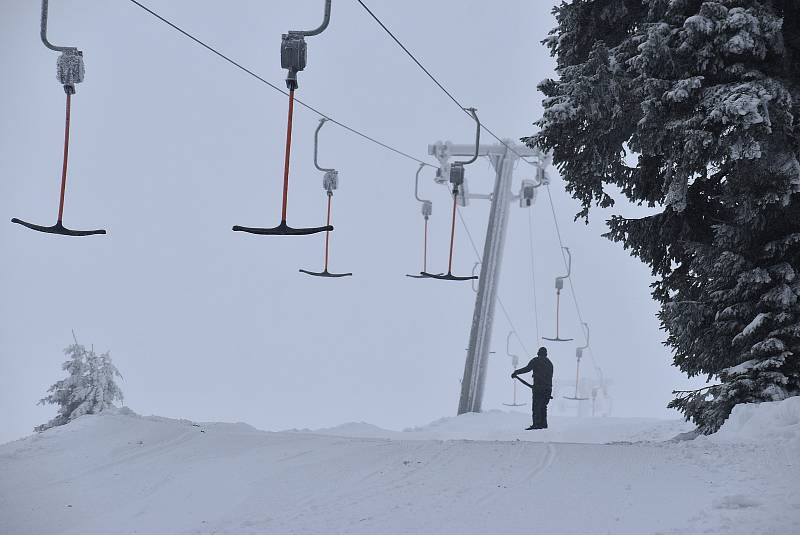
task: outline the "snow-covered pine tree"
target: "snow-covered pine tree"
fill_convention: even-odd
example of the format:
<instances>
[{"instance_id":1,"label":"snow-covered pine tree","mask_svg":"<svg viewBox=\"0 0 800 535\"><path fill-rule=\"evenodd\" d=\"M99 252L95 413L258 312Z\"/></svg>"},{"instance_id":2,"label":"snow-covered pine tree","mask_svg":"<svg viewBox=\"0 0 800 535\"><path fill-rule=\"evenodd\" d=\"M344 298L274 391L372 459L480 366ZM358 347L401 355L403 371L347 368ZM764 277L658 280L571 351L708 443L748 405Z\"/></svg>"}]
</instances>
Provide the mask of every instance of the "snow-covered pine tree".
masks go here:
<instances>
[{"instance_id":1,"label":"snow-covered pine tree","mask_svg":"<svg viewBox=\"0 0 800 535\"><path fill-rule=\"evenodd\" d=\"M717 431L736 403L778 400L800 394L800 3L796 0L568 0L554 10L558 24L545 41L557 61L558 80L545 80L539 87L546 97L539 132L524 141L551 152L571 194L583 204L578 217L587 217L592 203L612 207L613 184L631 201L661 209L658 213L641 219L611 218L607 237L619 242L653 269L653 295L662 305L659 317L668 334L666 344L674 350L674 363L690 376L703 375L719 384L696 392L680 393L669 405L679 409L705 433ZM629 165L628 152L636 155L636 165Z\"/></svg>"},{"instance_id":2,"label":"snow-covered pine tree","mask_svg":"<svg viewBox=\"0 0 800 535\"><path fill-rule=\"evenodd\" d=\"M55 404L59 406L58 414L52 420L35 428L34 431L42 431L57 426L63 425L76 418L85 414L95 414L114 406L114 401L123 401L123 395L114 378L122 376L112 362L109 351L98 356L93 348L88 350L76 342L65 349L68 359L62 366L69 376L57 382L48 389L48 395L39 401L39 404Z\"/></svg>"}]
</instances>

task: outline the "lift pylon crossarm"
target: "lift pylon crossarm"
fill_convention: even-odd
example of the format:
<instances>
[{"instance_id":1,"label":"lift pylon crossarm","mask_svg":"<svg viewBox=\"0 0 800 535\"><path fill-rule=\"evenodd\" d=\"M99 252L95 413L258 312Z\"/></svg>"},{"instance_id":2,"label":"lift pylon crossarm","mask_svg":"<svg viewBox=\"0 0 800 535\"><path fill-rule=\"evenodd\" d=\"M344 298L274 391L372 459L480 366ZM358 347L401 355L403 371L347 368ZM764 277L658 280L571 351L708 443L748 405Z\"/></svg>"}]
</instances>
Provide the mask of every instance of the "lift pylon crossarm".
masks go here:
<instances>
[{"instance_id":1,"label":"lift pylon crossarm","mask_svg":"<svg viewBox=\"0 0 800 535\"><path fill-rule=\"evenodd\" d=\"M556 295L556 336L553 338L543 337L544 340L555 341L561 342L574 340L571 338L561 338L559 333L560 313L560 293L564 286L564 280L570 277L571 273L571 254L568 247L561 247L567 253L567 273L562 276L556 277L555 281Z\"/></svg>"},{"instance_id":2,"label":"lift pylon crossarm","mask_svg":"<svg viewBox=\"0 0 800 535\"><path fill-rule=\"evenodd\" d=\"M71 98L75 93L75 85L82 82L84 78L84 72L83 53L75 47L65 47L55 46L47 40L48 0L42 0L40 37L43 43L47 48L61 53L57 61L57 78L62 85L66 94L66 102L64 140L61 182L57 220L53 226L45 226L27 222L17 218L12 218L12 222L38 232L76 237L107 234L105 230L101 229L93 230L75 230L67 228L63 224L68 164L70 133L71 105Z\"/></svg>"},{"instance_id":3,"label":"lift pylon crossarm","mask_svg":"<svg viewBox=\"0 0 800 535\"><path fill-rule=\"evenodd\" d=\"M323 22L316 28L312 30L305 31L299 30L290 30L289 33L299 35L306 37L315 36L323 32L328 26L330 21L331 13L331 0L325 0Z\"/></svg>"},{"instance_id":4,"label":"lift pylon crossarm","mask_svg":"<svg viewBox=\"0 0 800 535\"><path fill-rule=\"evenodd\" d=\"M40 36L43 43L48 49L59 52L68 52L72 51L76 52L78 51L77 47L67 47L54 45L48 40L47 35L48 18L49 4L49 0L42 0L40 31Z\"/></svg>"},{"instance_id":5,"label":"lift pylon crossarm","mask_svg":"<svg viewBox=\"0 0 800 535\"><path fill-rule=\"evenodd\" d=\"M331 11L331 0L325 0L324 17L322 24L315 29L306 31L302 30L289 30L287 33L282 35L281 48L281 66L288 71L286 81L287 87L290 91L298 88L297 73L305 69L307 62L307 45L304 38L321 34L329 26Z\"/></svg>"},{"instance_id":6,"label":"lift pylon crossarm","mask_svg":"<svg viewBox=\"0 0 800 535\"><path fill-rule=\"evenodd\" d=\"M479 155L480 149L480 135L481 125L475 108L468 108L466 109L473 118L476 124L476 138L474 152L471 159L464 161L459 161L453 162L450 166L450 174L449 179L452 186L452 191L453 201L452 208L451 227L447 274L432 274L426 271L421 272L422 278L430 278L442 280L459 281L476 280L478 276L457 276L452 274L452 269L454 246L456 214L459 196L459 189L464 185L465 175L464 166L472 163L476 161Z\"/></svg>"}]
</instances>

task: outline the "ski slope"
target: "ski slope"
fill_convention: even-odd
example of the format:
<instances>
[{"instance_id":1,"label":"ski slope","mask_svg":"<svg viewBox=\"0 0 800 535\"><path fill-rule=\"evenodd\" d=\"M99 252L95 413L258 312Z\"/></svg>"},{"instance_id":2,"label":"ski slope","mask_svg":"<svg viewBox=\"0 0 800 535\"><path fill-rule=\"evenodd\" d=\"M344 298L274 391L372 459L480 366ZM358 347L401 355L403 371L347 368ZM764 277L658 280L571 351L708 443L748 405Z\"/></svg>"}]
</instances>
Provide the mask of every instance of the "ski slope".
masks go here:
<instances>
[{"instance_id":1,"label":"ski slope","mask_svg":"<svg viewBox=\"0 0 800 535\"><path fill-rule=\"evenodd\" d=\"M685 441L666 440L691 428L682 422L635 419L553 419L550 430L538 433L520 431L530 417L522 413L490 412L440 420L430 425L401 432L383 430L365 423L317 431L261 432L245 424L197 424L183 420L138 416L125 409L81 418L68 425L0 446L0 533L9 535L90 534L424 534L587 533L640 534L785 534L800 533L800 468L800 397L756 407L739 407L717 436Z\"/></svg>"}]
</instances>

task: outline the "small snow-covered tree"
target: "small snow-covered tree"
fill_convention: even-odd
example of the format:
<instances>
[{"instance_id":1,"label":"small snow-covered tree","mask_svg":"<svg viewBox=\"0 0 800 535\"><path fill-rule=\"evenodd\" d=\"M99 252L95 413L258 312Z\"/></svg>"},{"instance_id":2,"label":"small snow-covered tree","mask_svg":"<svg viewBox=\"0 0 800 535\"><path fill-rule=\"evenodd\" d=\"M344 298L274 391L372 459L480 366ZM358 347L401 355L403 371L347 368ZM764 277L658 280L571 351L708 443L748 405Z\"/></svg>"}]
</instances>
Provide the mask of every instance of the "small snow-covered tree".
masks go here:
<instances>
[{"instance_id":1,"label":"small snow-covered tree","mask_svg":"<svg viewBox=\"0 0 800 535\"><path fill-rule=\"evenodd\" d=\"M122 376L112 362L109 352L97 355L93 348L88 350L76 342L65 349L68 359L62 366L69 376L57 382L48 389L48 395L39 401L39 405L50 404L59 405L58 414L47 423L37 426L34 430L38 432L57 426L63 425L76 418L85 414L95 414L114 406L114 401L123 401L123 395L114 378Z\"/></svg>"},{"instance_id":2,"label":"small snow-covered tree","mask_svg":"<svg viewBox=\"0 0 800 535\"><path fill-rule=\"evenodd\" d=\"M592 202L608 208L618 190L631 201L657 208L657 213L636 220L614 215L608 236L650 266L655 277L653 295L662 305L659 315L677 366L690 376L702 375L718 384L699 391L682 393L669 405L679 409L706 434L717 430L737 403L779 400L800 394L800 0L568 0L554 9L558 25L546 42L557 61L558 79L545 80L539 87L546 97L539 132L526 141L551 152L571 194L584 205L579 216L587 216Z\"/></svg>"}]
</instances>

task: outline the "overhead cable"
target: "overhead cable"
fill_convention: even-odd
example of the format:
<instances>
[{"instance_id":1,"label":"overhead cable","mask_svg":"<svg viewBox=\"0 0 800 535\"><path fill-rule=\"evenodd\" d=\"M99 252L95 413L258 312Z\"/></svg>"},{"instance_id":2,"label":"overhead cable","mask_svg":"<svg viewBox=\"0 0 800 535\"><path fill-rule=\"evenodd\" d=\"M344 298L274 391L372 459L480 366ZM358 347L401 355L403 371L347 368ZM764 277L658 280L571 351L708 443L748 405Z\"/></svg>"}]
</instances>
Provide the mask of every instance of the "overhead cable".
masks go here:
<instances>
[{"instance_id":1,"label":"overhead cable","mask_svg":"<svg viewBox=\"0 0 800 535\"><path fill-rule=\"evenodd\" d=\"M465 106L432 74L377 16L362 0L356 0L375 21L416 64L463 112L469 115L468 107ZM530 165L537 165L536 163L528 161L484 124L482 122L481 127L483 129L500 143L526 163Z\"/></svg>"},{"instance_id":2,"label":"overhead cable","mask_svg":"<svg viewBox=\"0 0 800 535\"><path fill-rule=\"evenodd\" d=\"M289 95L286 91L214 48L156 12L136 0L128 0L132 3L151 15L209 51L229 63L276 91L286 96ZM329 115L302 101L296 98L295 101L305 108L352 133L361 137L375 144L406 158L429 167L437 168L436 166L419 159L407 153L395 148L368 135L335 119Z\"/></svg>"},{"instance_id":3,"label":"overhead cable","mask_svg":"<svg viewBox=\"0 0 800 535\"><path fill-rule=\"evenodd\" d=\"M536 343L538 344L540 339L539 326L538 302L537 298L534 255L533 228L532 217L532 209L528 209L529 248L531 269L532 289L532 298L534 322L536 335Z\"/></svg>"},{"instance_id":4,"label":"overhead cable","mask_svg":"<svg viewBox=\"0 0 800 535\"><path fill-rule=\"evenodd\" d=\"M288 97L288 93L284 90L195 36L140 2L136 0L128 0L133 4L212 53L274 90ZM431 164L393 147L337 120L325 113L299 99L295 99L298 104L346 130L399 155L425 166L436 168L437 166ZM395 41L417 64L466 114L471 113L448 91L436 79L410 52L372 12L364 3L358 0L367 11ZM525 352L529 354L526 345L518 333L507 309L498 295L497 301L508 323ZM481 260L481 256L468 227L460 211L458 211L458 216L479 261ZM484 125L480 124L483 129L512 152L531 165L533 163L523 159L516 151Z\"/></svg>"},{"instance_id":5,"label":"overhead cable","mask_svg":"<svg viewBox=\"0 0 800 535\"><path fill-rule=\"evenodd\" d=\"M564 247L553 200L549 184L546 184L546 187L550 206L557 237L561 251L562 258L566 268L567 264L567 260L564 252ZM570 287L572 297L579 320L582 324L585 323L582 314L572 280L572 276L566 280L568 280ZM595 367L599 369L590 346L589 353ZM586 343L588 344L588 339L585 339ZM583 337L586 337L585 332Z\"/></svg>"}]
</instances>

